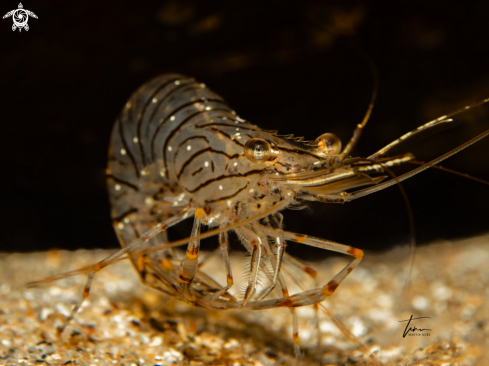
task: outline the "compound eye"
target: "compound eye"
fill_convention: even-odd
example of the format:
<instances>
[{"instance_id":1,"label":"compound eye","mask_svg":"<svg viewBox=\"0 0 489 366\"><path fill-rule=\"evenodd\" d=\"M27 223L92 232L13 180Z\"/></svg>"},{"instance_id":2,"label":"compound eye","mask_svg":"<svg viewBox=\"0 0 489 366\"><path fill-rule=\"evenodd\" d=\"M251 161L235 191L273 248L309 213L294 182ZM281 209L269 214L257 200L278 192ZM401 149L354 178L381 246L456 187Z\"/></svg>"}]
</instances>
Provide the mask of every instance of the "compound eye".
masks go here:
<instances>
[{"instance_id":1,"label":"compound eye","mask_svg":"<svg viewBox=\"0 0 489 366\"><path fill-rule=\"evenodd\" d=\"M317 151L329 155L336 155L340 153L342 145L340 139L335 135L331 133L325 133L316 138L315 142L318 146Z\"/></svg>"},{"instance_id":2,"label":"compound eye","mask_svg":"<svg viewBox=\"0 0 489 366\"><path fill-rule=\"evenodd\" d=\"M263 162L275 159L276 155L278 155L278 151L274 150L271 146L270 143L263 139L259 138L255 138L248 140L244 147L244 151L245 155L250 161L255 162Z\"/></svg>"}]
</instances>

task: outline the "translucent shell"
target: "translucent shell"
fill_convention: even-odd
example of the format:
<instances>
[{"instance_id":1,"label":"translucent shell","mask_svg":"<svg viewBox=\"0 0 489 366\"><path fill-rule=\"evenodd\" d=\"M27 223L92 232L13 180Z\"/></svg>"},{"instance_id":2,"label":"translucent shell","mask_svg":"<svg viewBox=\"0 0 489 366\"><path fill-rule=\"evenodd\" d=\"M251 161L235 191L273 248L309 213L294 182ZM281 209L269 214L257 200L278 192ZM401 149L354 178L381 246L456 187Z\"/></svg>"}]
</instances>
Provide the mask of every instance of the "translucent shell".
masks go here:
<instances>
[{"instance_id":1,"label":"translucent shell","mask_svg":"<svg viewBox=\"0 0 489 366\"><path fill-rule=\"evenodd\" d=\"M244 151L245 155L250 161L255 162L263 162L273 160L279 155L279 151L273 148L268 141L260 138L255 138L248 140L244 147Z\"/></svg>"},{"instance_id":2,"label":"translucent shell","mask_svg":"<svg viewBox=\"0 0 489 366\"><path fill-rule=\"evenodd\" d=\"M315 142L318 146L317 151L329 155L336 155L340 153L342 147L341 140L335 135L331 133L324 133L318 137Z\"/></svg>"}]
</instances>

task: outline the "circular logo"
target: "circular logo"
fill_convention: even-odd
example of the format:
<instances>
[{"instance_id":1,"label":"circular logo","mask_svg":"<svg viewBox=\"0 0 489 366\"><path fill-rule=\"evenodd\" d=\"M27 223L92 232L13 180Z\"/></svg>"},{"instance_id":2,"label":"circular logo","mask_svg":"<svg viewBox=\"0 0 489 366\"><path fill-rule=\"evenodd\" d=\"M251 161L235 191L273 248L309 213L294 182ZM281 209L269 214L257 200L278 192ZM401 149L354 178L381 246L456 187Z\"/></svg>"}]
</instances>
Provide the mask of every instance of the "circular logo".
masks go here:
<instances>
[{"instance_id":1,"label":"circular logo","mask_svg":"<svg viewBox=\"0 0 489 366\"><path fill-rule=\"evenodd\" d=\"M13 14L12 16L14 24L18 27L21 28L25 26L27 24L28 20L28 15L25 9L16 9Z\"/></svg>"}]
</instances>

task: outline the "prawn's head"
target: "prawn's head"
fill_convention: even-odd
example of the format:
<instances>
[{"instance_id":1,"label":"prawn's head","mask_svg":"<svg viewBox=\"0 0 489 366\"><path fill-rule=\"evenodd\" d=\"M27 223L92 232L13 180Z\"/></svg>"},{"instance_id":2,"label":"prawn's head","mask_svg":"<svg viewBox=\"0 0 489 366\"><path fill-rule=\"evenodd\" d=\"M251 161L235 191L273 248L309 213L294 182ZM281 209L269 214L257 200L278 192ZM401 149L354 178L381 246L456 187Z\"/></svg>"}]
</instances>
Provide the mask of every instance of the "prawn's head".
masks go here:
<instances>
[{"instance_id":1,"label":"prawn's head","mask_svg":"<svg viewBox=\"0 0 489 366\"><path fill-rule=\"evenodd\" d=\"M363 173L355 165L350 163L352 159L346 159L341 155L342 149L342 144L339 138L331 133L325 133L319 136L315 141L305 142L290 135L286 136L279 136L274 133L263 132L259 136L255 136L246 141L243 148L245 157L249 160L250 165L263 171L256 187L264 194L277 193L277 191L291 192L297 200L327 200L336 197L345 190L371 184L375 184L381 181L384 177L373 178Z\"/></svg>"},{"instance_id":2,"label":"prawn's head","mask_svg":"<svg viewBox=\"0 0 489 366\"><path fill-rule=\"evenodd\" d=\"M280 155L280 147L276 144L261 138L252 138L245 143L244 150L245 156L252 162L264 162L276 160ZM313 146L316 145L315 154L320 158L336 156L341 152L341 140L335 135L331 133L325 133L317 138Z\"/></svg>"}]
</instances>

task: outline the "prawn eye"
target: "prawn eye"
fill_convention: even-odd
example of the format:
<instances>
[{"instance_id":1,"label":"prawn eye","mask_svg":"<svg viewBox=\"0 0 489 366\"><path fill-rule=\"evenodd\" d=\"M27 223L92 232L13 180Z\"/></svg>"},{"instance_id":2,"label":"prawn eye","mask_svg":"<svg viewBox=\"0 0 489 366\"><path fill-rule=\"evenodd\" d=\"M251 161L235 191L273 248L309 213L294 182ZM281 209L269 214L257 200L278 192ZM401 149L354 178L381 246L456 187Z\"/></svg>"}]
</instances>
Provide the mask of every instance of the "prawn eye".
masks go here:
<instances>
[{"instance_id":1,"label":"prawn eye","mask_svg":"<svg viewBox=\"0 0 489 366\"><path fill-rule=\"evenodd\" d=\"M318 146L317 151L329 155L336 155L340 153L342 145L340 139L335 135L331 133L324 133L318 137L315 142Z\"/></svg>"},{"instance_id":2,"label":"prawn eye","mask_svg":"<svg viewBox=\"0 0 489 366\"><path fill-rule=\"evenodd\" d=\"M246 142L244 149L245 156L252 162L263 162L275 159L278 154L278 150L273 149L269 142L263 139L259 138L253 138Z\"/></svg>"}]
</instances>

